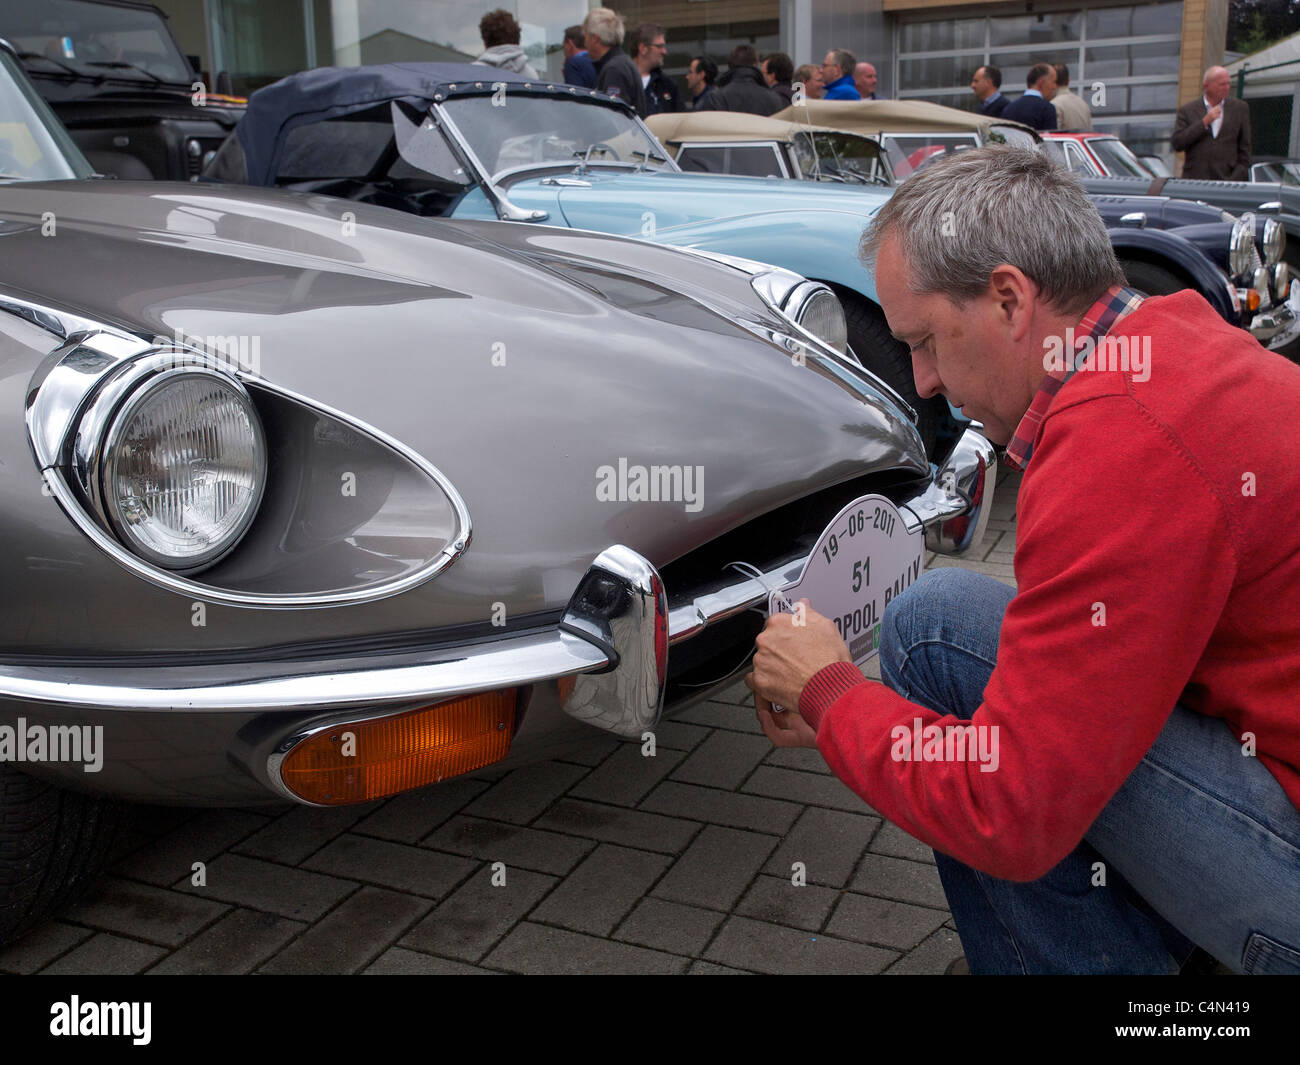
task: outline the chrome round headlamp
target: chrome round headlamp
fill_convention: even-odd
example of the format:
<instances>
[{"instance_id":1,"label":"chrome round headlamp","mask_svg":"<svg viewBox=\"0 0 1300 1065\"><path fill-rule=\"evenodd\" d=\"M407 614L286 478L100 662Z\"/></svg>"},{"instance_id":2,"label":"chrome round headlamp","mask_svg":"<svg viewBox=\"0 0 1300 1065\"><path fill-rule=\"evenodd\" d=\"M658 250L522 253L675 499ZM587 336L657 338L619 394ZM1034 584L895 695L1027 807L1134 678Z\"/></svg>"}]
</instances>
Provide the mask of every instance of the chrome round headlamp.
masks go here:
<instances>
[{"instance_id":1,"label":"chrome round headlamp","mask_svg":"<svg viewBox=\"0 0 1300 1065\"><path fill-rule=\"evenodd\" d=\"M807 282L795 289L787 301L785 313L811 334L842 354L846 354L848 349L847 324L842 304L834 292L824 285L813 282Z\"/></svg>"},{"instance_id":2,"label":"chrome round headlamp","mask_svg":"<svg viewBox=\"0 0 1300 1065\"><path fill-rule=\"evenodd\" d=\"M1291 281L1288 264L1281 262L1272 266L1271 270L1274 296L1278 302L1286 302L1289 297L1290 283Z\"/></svg>"},{"instance_id":3,"label":"chrome round headlamp","mask_svg":"<svg viewBox=\"0 0 1300 1065\"><path fill-rule=\"evenodd\" d=\"M245 534L260 504L266 481L266 444L260 420L243 386L230 376L202 366L183 366L148 377L127 396L104 432L98 456L96 501L102 515L122 542L143 559L170 570L191 571L208 566L229 552Z\"/></svg>"},{"instance_id":4,"label":"chrome round headlamp","mask_svg":"<svg viewBox=\"0 0 1300 1065\"><path fill-rule=\"evenodd\" d=\"M1286 246L1286 234L1284 226L1275 219L1266 219L1263 223L1263 240L1264 264L1271 266L1280 262Z\"/></svg>"},{"instance_id":5,"label":"chrome round headlamp","mask_svg":"<svg viewBox=\"0 0 1300 1065\"><path fill-rule=\"evenodd\" d=\"M1252 287L1259 295L1261 308L1267 307L1271 302L1269 271L1265 266L1259 266L1253 272Z\"/></svg>"},{"instance_id":6,"label":"chrome round headlamp","mask_svg":"<svg viewBox=\"0 0 1300 1065\"><path fill-rule=\"evenodd\" d=\"M1236 278L1251 271L1254 246L1254 230L1237 220L1233 225L1230 238L1229 253L1229 265L1232 275Z\"/></svg>"}]
</instances>

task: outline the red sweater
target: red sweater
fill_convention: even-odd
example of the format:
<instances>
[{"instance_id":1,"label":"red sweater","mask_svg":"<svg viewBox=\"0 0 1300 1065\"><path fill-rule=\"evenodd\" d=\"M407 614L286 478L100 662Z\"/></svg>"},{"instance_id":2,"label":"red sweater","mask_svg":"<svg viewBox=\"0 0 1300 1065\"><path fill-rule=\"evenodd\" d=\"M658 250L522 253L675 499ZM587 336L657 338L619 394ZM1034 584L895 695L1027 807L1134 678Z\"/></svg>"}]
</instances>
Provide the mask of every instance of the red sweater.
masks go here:
<instances>
[{"instance_id":1,"label":"red sweater","mask_svg":"<svg viewBox=\"0 0 1300 1065\"><path fill-rule=\"evenodd\" d=\"M1019 491L1015 569L1019 589L1002 622L998 661L971 724L998 727L998 768L983 772L978 760L894 760L894 727L959 723L911 703L842 662L819 671L802 692L799 711L817 730L819 748L832 770L878 811L937 850L1002 879L1029 880L1042 876L1071 851L1157 738L1175 703L1228 722L1237 734L1253 733L1258 756L1300 808L1300 368L1264 350L1247 334L1224 323L1198 295L1185 292L1148 301L1114 326L1111 336L1150 337L1149 381L1134 381L1132 373L1080 370L1065 384L1043 420Z\"/></svg>"}]
</instances>

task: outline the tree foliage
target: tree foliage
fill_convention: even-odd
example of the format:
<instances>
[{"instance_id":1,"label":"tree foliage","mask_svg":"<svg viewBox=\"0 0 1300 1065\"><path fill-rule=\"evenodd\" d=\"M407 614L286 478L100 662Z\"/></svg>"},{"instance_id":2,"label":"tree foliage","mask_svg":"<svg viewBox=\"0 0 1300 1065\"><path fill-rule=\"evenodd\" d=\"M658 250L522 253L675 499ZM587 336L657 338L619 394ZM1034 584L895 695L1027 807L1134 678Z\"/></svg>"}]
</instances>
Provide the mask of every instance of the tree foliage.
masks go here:
<instances>
[{"instance_id":1,"label":"tree foliage","mask_svg":"<svg viewBox=\"0 0 1300 1065\"><path fill-rule=\"evenodd\" d=\"M1226 46L1229 51L1250 54L1269 46L1286 37L1300 31L1300 0L1230 0Z\"/></svg>"}]
</instances>

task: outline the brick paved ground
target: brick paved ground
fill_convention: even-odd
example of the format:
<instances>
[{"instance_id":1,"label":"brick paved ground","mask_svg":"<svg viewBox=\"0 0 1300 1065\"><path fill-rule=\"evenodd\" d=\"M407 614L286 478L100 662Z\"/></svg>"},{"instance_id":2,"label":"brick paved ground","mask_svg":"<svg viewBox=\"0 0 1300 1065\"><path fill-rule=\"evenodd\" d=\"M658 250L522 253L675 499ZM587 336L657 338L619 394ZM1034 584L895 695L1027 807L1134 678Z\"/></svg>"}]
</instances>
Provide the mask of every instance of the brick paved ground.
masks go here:
<instances>
[{"instance_id":1,"label":"brick paved ground","mask_svg":"<svg viewBox=\"0 0 1300 1065\"><path fill-rule=\"evenodd\" d=\"M0 972L29 973L734 973L941 973L961 951L929 849L878 816L830 774L816 750L775 750L760 731L747 690L739 685L659 726L656 757L642 757L639 744L595 736L587 747L562 759L505 772L491 771L368 806L341 809L223 810L142 809L110 875L89 897L0 955ZM1010 582L1017 479L1004 477L979 559L955 564ZM190 884L194 862L206 864L206 886ZM791 884L795 862L806 868L806 887Z\"/></svg>"}]
</instances>

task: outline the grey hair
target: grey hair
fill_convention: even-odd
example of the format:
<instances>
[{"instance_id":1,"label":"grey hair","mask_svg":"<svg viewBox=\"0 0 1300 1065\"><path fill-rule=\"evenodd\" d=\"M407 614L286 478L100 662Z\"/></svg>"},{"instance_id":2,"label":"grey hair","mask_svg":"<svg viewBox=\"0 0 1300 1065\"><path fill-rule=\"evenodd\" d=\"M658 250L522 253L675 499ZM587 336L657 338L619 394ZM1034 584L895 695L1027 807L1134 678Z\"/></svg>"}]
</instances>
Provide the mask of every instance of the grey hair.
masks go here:
<instances>
[{"instance_id":1,"label":"grey hair","mask_svg":"<svg viewBox=\"0 0 1300 1065\"><path fill-rule=\"evenodd\" d=\"M607 47L614 47L622 44L625 34L625 26L623 18L617 12L605 7L597 7L589 11L583 24L584 30L591 33Z\"/></svg>"},{"instance_id":2,"label":"grey hair","mask_svg":"<svg viewBox=\"0 0 1300 1065\"><path fill-rule=\"evenodd\" d=\"M870 269L886 237L897 234L903 258L910 271L909 288L917 294L941 293L959 306L987 291L993 270L1003 264L1013 265L1039 285L1048 301L1061 313L1082 313L1111 286L1125 281L1102 219L1077 178L1038 150L1011 145L963 150L924 169L907 179L878 213L861 240L860 256Z\"/></svg>"}]
</instances>

